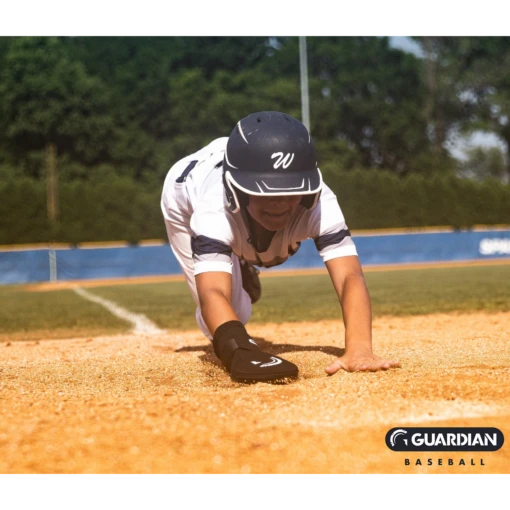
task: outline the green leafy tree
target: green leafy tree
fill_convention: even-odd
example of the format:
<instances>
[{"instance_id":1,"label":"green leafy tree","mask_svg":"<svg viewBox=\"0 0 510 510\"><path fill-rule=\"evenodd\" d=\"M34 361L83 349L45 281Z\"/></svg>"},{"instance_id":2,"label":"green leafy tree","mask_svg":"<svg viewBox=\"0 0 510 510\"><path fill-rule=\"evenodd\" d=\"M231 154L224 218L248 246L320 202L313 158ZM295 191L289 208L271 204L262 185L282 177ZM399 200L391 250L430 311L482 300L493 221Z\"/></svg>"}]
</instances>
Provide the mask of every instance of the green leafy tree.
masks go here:
<instances>
[{"instance_id":1,"label":"green leafy tree","mask_svg":"<svg viewBox=\"0 0 510 510\"><path fill-rule=\"evenodd\" d=\"M434 201L434 196L428 194L423 182L428 178L420 174L412 173L403 178L400 182L400 193L398 202L395 205L398 217L398 227L419 227L431 225L429 215L430 206Z\"/></svg>"},{"instance_id":2,"label":"green leafy tree","mask_svg":"<svg viewBox=\"0 0 510 510\"><path fill-rule=\"evenodd\" d=\"M435 156L439 154L446 155L446 144L451 134L457 130L465 120L469 118L469 112L462 100L463 88L461 77L468 64L461 51L459 56L459 38L449 37L415 37L414 39L420 46L424 55L423 64L421 68L421 75L423 84L426 90L424 105L428 132Z\"/></svg>"},{"instance_id":3,"label":"green leafy tree","mask_svg":"<svg viewBox=\"0 0 510 510\"><path fill-rule=\"evenodd\" d=\"M482 130L494 133L506 144L506 175L510 180L510 80L507 70L510 63L510 37L430 37L428 38L416 38L427 54L429 91L429 119L435 128L437 143L443 143L449 133L456 130L462 133L471 133L477 130ZM491 166L486 166L487 170L486 177L491 175L490 168L494 169L495 160ZM480 160L480 154L471 156ZM487 157L495 158L494 152Z\"/></svg>"},{"instance_id":4,"label":"green leafy tree","mask_svg":"<svg viewBox=\"0 0 510 510\"><path fill-rule=\"evenodd\" d=\"M44 184L25 177L18 177L0 181L0 244L12 244L31 243L48 241L50 236L50 225L45 213L46 201Z\"/></svg>"},{"instance_id":5,"label":"green leafy tree","mask_svg":"<svg viewBox=\"0 0 510 510\"><path fill-rule=\"evenodd\" d=\"M504 153L497 147L491 147L487 148L481 147L472 147L467 152L468 159L459 163L460 174L471 179L482 180L489 177L502 181L506 178L506 165Z\"/></svg>"},{"instance_id":6,"label":"green leafy tree","mask_svg":"<svg viewBox=\"0 0 510 510\"><path fill-rule=\"evenodd\" d=\"M422 170L414 163L417 157L424 159L431 154L431 146L427 131L427 124L424 112L425 89L421 77L421 61L414 56L390 47L387 38L367 37L318 37L308 39L308 55L313 91L311 99L312 113L312 131L315 137L324 141L342 140L359 151L361 164L367 168L385 168L401 174ZM288 44L297 44L294 40Z\"/></svg>"},{"instance_id":7,"label":"green leafy tree","mask_svg":"<svg viewBox=\"0 0 510 510\"><path fill-rule=\"evenodd\" d=\"M203 70L207 77L212 77L219 69L235 73L253 69L267 57L275 53L271 45L270 39L266 37L177 37L171 39L172 48L176 48L174 62L176 68L187 67L197 67Z\"/></svg>"},{"instance_id":8,"label":"green leafy tree","mask_svg":"<svg viewBox=\"0 0 510 510\"><path fill-rule=\"evenodd\" d=\"M100 77L104 81L108 81L113 92L111 106L121 126L136 125L156 139L172 136L178 128L170 117L172 109L189 105L190 109L196 111L195 102L200 103L200 90L183 90L178 82L174 88L174 81L179 82L182 71L198 72L207 80L211 80L216 73L223 71L233 77L238 73L254 68L270 51L268 38L260 37L112 37L65 39L75 58L84 64L88 72ZM176 101L172 89L178 89L184 95Z\"/></svg>"},{"instance_id":9,"label":"green leafy tree","mask_svg":"<svg viewBox=\"0 0 510 510\"><path fill-rule=\"evenodd\" d=\"M56 38L23 37L12 40L5 55L0 77L0 125L13 153L23 160L27 152L40 151L52 144L56 145L59 152L71 154L89 163L99 161L106 151L108 139L112 129L111 117L105 112L108 102L106 90L99 79L88 75L82 65L69 58L62 43Z\"/></svg>"}]
</instances>

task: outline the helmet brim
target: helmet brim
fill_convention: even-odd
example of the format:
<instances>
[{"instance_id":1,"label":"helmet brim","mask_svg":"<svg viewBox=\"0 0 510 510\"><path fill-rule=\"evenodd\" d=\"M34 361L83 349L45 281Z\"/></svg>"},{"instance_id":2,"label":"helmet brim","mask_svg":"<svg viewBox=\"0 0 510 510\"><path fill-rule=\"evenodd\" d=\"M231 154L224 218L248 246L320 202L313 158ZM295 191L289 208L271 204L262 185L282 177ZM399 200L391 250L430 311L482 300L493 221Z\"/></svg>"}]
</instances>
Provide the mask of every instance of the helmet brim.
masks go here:
<instances>
[{"instance_id":1,"label":"helmet brim","mask_svg":"<svg viewBox=\"0 0 510 510\"><path fill-rule=\"evenodd\" d=\"M261 196L267 196L310 195L318 193L322 187L322 176L320 170L317 168L312 171L290 172L286 172L279 175L274 172L262 173L248 172L231 168L226 171L225 178L237 188L250 195Z\"/></svg>"}]
</instances>

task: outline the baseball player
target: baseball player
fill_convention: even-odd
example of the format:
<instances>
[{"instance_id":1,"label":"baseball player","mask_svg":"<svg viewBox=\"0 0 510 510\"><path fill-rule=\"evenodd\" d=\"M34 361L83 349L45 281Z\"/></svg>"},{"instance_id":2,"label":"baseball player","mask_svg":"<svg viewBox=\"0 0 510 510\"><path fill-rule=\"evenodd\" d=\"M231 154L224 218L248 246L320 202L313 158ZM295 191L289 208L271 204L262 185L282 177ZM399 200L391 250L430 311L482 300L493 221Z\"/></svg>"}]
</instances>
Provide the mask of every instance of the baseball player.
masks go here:
<instances>
[{"instance_id":1,"label":"baseball player","mask_svg":"<svg viewBox=\"0 0 510 510\"><path fill-rule=\"evenodd\" d=\"M262 351L244 328L250 318L252 304L260 298L261 291L257 267L270 267L281 264L299 250L301 241L312 238L327 268L341 304L345 328L345 353L325 369L330 376L341 368L347 371L385 370L399 365L398 361L379 358L373 354L371 339L371 303L355 246L335 195L322 179L312 138L303 124L287 114L268 111L252 114L238 122L229 137L219 138L197 152L180 160L168 172L163 189L161 205L171 248L183 271L197 307L196 320L203 333L212 341L215 352L233 379L247 381L268 381L298 376L297 366L281 358Z\"/></svg>"}]
</instances>

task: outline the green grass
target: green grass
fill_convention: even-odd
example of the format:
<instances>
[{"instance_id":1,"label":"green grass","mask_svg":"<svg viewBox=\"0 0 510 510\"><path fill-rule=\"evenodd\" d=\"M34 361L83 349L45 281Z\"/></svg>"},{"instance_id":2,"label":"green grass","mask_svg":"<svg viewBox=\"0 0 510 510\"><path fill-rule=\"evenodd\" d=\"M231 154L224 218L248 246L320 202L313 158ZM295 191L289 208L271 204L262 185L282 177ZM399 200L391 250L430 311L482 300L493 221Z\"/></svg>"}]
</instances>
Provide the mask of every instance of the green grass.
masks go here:
<instances>
[{"instance_id":1,"label":"green grass","mask_svg":"<svg viewBox=\"0 0 510 510\"><path fill-rule=\"evenodd\" d=\"M129 330L131 326L111 315L107 310L80 297L70 290L61 290L49 292L28 292L17 286L0 286L0 340L27 340L43 338L57 338L95 334L111 334Z\"/></svg>"},{"instance_id":2,"label":"green grass","mask_svg":"<svg viewBox=\"0 0 510 510\"><path fill-rule=\"evenodd\" d=\"M186 282L166 282L151 284L129 284L114 286L90 288L90 292L115 302L134 313L144 314L161 328L187 329L196 327L195 316L195 305Z\"/></svg>"},{"instance_id":3,"label":"green grass","mask_svg":"<svg viewBox=\"0 0 510 510\"><path fill-rule=\"evenodd\" d=\"M407 315L476 310L499 311L510 310L510 265L455 268L445 268L365 273L371 297L374 316L389 315ZM252 322L279 322L341 318L341 309L329 275L315 275L267 278L262 280L263 292L261 301L253 307ZM133 311L145 314L162 328L196 328L194 316L195 307L185 282L94 288L93 292L112 300Z\"/></svg>"},{"instance_id":4,"label":"green grass","mask_svg":"<svg viewBox=\"0 0 510 510\"><path fill-rule=\"evenodd\" d=\"M510 265L373 272L365 273L372 301L374 316L389 315L408 315L482 310L487 311L510 311ZM4 340L13 335L13 339L54 338L100 334L110 334L130 330L129 324L116 318L99 305L86 301L70 290L36 293L27 292L16 286L0 287L0 339ZM341 318L340 306L328 275L310 275L267 278L262 280L263 292L261 301L254 306L251 322L269 322L304 321ZM122 285L91 288L90 292L111 300L133 312L144 314L161 327L167 329L196 329L194 304L185 282L166 283Z\"/></svg>"},{"instance_id":5,"label":"green grass","mask_svg":"<svg viewBox=\"0 0 510 510\"><path fill-rule=\"evenodd\" d=\"M407 315L469 311L510 311L510 265L446 268L420 270L398 271L383 273L368 273L366 277L371 295L375 315Z\"/></svg>"}]
</instances>

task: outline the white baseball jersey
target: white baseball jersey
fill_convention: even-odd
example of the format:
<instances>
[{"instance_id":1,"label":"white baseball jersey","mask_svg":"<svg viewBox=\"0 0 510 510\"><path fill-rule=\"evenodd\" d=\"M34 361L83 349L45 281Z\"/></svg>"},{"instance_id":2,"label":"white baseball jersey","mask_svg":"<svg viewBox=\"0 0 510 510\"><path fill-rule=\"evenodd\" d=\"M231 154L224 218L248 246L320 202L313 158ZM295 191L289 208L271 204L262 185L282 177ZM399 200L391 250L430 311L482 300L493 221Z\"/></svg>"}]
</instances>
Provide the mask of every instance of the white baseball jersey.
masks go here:
<instances>
[{"instance_id":1,"label":"white baseball jersey","mask_svg":"<svg viewBox=\"0 0 510 510\"><path fill-rule=\"evenodd\" d=\"M173 166L166 178L161 203L163 214L167 220L178 217L180 221L189 224L191 231L191 242L195 275L205 272L214 271L232 272L232 252L239 258L261 267L270 267L281 264L298 251L301 241L308 239L314 239L318 251L325 262L334 258L358 254L336 197L329 187L324 183L319 201L313 209L307 209L300 205L294 214L286 228L275 233L266 251L258 252L253 241L253 236L241 213L232 213L227 204L222 176L222 164L228 137L215 140L199 151L183 159ZM176 191L179 187L185 193L179 193L182 198L176 201Z\"/></svg>"}]
</instances>

